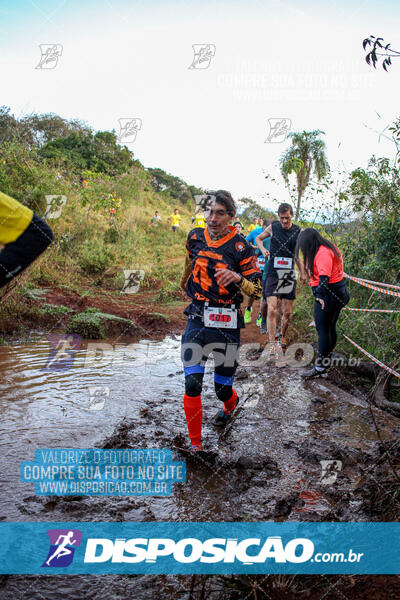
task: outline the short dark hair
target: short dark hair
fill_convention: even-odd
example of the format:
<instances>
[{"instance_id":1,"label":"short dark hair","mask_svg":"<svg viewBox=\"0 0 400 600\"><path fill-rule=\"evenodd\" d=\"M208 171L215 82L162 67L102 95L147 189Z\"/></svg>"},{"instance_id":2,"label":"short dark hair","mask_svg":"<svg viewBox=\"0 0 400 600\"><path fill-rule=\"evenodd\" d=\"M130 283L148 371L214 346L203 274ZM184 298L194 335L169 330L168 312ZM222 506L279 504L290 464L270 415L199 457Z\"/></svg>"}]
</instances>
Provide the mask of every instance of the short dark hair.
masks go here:
<instances>
[{"instance_id":1,"label":"short dark hair","mask_svg":"<svg viewBox=\"0 0 400 600\"><path fill-rule=\"evenodd\" d=\"M278 215L284 213L288 211L290 211L290 212L293 217L293 209L291 205L287 203L282 203L278 208Z\"/></svg>"},{"instance_id":2,"label":"short dark hair","mask_svg":"<svg viewBox=\"0 0 400 600\"><path fill-rule=\"evenodd\" d=\"M232 196L228 191L223 190L219 190L215 192L215 202L224 205L227 211L230 216L234 217L236 213L236 206Z\"/></svg>"}]
</instances>

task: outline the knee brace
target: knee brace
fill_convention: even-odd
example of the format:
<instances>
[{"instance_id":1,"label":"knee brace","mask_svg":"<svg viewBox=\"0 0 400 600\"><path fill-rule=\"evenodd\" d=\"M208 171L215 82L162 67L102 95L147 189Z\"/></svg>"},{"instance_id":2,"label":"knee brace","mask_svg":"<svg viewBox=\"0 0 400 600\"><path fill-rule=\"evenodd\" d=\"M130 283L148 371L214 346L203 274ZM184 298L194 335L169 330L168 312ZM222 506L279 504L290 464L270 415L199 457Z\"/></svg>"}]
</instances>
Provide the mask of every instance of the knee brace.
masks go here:
<instances>
[{"instance_id":1,"label":"knee brace","mask_svg":"<svg viewBox=\"0 0 400 600\"><path fill-rule=\"evenodd\" d=\"M219 399L220 400L225 403L226 402L232 397L233 389L232 390L232 385L227 385L216 382L215 383L215 390L216 394Z\"/></svg>"},{"instance_id":2,"label":"knee brace","mask_svg":"<svg viewBox=\"0 0 400 600\"><path fill-rule=\"evenodd\" d=\"M194 397L201 395L203 378L204 374L202 373L192 373L185 376L185 392L187 396Z\"/></svg>"}]
</instances>

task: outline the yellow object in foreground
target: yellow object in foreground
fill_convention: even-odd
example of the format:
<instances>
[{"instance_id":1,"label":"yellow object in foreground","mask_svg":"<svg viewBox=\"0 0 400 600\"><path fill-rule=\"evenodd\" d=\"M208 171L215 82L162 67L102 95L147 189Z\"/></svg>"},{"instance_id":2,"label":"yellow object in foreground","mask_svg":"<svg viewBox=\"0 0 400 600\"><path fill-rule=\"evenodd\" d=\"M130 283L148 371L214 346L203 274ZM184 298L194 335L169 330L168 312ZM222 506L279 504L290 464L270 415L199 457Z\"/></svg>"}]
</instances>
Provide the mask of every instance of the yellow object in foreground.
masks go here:
<instances>
[{"instance_id":1,"label":"yellow object in foreground","mask_svg":"<svg viewBox=\"0 0 400 600\"><path fill-rule=\"evenodd\" d=\"M15 241L27 228L32 221L33 211L26 207L16 200L1 192L0 193L0 244L4 245Z\"/></svg>"}]
</instances>

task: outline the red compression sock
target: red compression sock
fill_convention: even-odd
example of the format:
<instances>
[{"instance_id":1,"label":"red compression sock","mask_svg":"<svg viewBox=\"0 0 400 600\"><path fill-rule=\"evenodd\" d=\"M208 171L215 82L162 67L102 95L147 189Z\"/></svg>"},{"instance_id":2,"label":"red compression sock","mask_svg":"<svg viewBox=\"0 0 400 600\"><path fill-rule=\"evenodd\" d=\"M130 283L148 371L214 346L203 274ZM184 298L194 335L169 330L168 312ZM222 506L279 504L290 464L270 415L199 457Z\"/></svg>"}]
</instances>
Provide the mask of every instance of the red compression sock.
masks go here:
<instances>
[{"instance_id":1,"label":"red compression sock","mask_svg":"<svg viewBox=\"0 0 400 600\"><path fill-rule=\"evenodd\" d=\"M189 435L192 445L196 445L201 444L202 409L201 396L192 397L185 394L184 397L184 409L187 422L188 429Z\"/></svg>"},{"instance_id":2,"label":"red compression sock","mask_svg":"<svg viewBox=\"0 0 400 600\"><path fill-rule=\"evenodd\" d=\"M223 410L225 414L228 414L232 412L235 407L237 399L237 394L235 390L232 390L232 395L230 399L225 402L224 401L224 406Z\"/></svg>"}]
</instances>

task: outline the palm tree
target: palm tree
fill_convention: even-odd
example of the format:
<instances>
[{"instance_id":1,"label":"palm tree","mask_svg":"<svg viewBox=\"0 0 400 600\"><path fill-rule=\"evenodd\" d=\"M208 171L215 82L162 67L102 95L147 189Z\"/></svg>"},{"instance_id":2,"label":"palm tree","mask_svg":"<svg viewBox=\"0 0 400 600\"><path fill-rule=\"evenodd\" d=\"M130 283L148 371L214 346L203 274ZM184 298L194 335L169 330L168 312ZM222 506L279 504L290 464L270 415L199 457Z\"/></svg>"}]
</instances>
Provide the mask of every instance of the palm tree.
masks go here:
<instances>
[{"instance_id":1,"label":"palm tree","mask_svg":"<svg viewBox=\"0 0 400 600\"><path fill-rule=\"evenodd\" d=\"M296 171L297 185L297 203L295 217L296 221L299 217L302 197L309 182L312 170L313 170L319 182L326 177L329 171L329 164L325 153L326 143L319 136L326 133L318 129L313 131L293 132L287 135L293 139L291 145L282 155L280 161L281 172L286 182L288 181L288 176L292 171Z\"/></svg>"}]
</instances>

